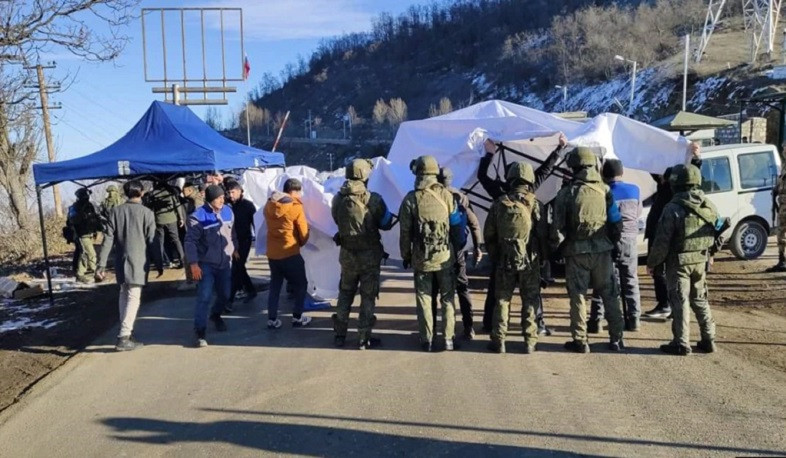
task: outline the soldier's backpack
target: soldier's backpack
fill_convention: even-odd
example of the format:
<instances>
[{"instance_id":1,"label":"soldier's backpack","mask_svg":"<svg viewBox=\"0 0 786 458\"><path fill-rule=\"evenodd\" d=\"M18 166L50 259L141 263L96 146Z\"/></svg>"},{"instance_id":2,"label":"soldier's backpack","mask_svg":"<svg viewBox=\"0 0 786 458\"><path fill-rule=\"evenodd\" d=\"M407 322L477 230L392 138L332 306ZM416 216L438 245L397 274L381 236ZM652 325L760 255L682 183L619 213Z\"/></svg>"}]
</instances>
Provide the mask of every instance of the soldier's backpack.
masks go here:
<instances>
[{"instance_id":1,"label":"soldier's backpack","mask_svg":"<svg viewBox=\"0 0 786 458\"><path fill-rule=\"evenodd\" d=\"M86 200L82 201L77 201L74 205L74 212L72 218L72 224L76 232L76 236L80 236L100 232L103 228L101 219L95 207L91 202Z\"/></svg>"},{"instance_id":2,"label":"soldier's backpack","mask_svg":"<svg viewBox=\"0 0 786 458\"><path fill-rule=\"evenodd\" d=\"M521 194L505 195L500 199L497 216L497 226L499 246L498 263L504 270L517 271L523 270L529 265L528 246L533 225L532 213L535 207L535 194Z\"/></svg>"},{"instance_id":3,"label":"soldier's backpack","mask_svg":"<svg viewBox=\"0 0 786 458\"><path fill-rule=\"evenodd\" d=\"M570 210L568 230L570 238L575 241L580 241L593 239L606 232L607 212L606 192L600 184L581 182L571 184L572 205Z\"/></svg>"},{"instance_id":4,"label":"soldier's backpack","mask_svg":"<svg viewBox=\"0 0 786 458\"><path fill-rule=\"evenodd\" d=\"M677 248L678 253L690 253L701 252L708 249L714 245L715 241L715 227L718 217L715 211L704 203L698 204L691 202L686 199L675 198L676 203L686 210L686 214ZM690 262L680 262L686 264Z\"/></svg>"},{"instance_id":5,"label":"soldier's backpack","mask_svg":"<svg viewBox=\"0 0 786 458\"><path fill-rule=\"evenodd\" d=\"M372 216L368 208L371 194L368 190L361 194L342 194L337 202L338 206L338 226L341 245L347 248L357 250L365 250L373 248L379 244L378 239L373 229Z\"/></svg>"},{"instance_id":6,"label":"soldier's backpack","mask_svg":"<svg viewBox=\"0 0 786 458\"><path fill-rule=\"evenodd\" d=\"M450 227L449 222L450 214L449 207L440 194L429 188L415 191L417 217L416 224L416 230L417 242L426 260L430 260L434 256L450 250Z\"/></svg>"}]
</instances>

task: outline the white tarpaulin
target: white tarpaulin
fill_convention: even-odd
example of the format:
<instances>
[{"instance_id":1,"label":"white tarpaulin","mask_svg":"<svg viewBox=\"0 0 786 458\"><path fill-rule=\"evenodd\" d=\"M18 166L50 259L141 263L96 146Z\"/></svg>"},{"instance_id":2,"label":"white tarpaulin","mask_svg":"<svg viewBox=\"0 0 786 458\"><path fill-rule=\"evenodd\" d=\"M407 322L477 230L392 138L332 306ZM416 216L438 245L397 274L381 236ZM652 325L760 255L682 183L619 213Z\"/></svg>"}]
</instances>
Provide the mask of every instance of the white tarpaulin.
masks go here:
<instances>
[{"instance_id":1,"label":"white tarpaulin","mask_svg":"<svg viewBox=\"0 0 786 458\"><path fill-rule=\"evenodd\" d=\"M408 166L411 160L426 154L434 155L442 166L450 167L454 173L454 187L472 188L472 199L481 222L485 221L486 194L476 184L478 165L483 153L483 143L488 137L520 153L507 152L499 155L492 167L502 176L504 164L524 160L532 162L535 167L557 146L559 132L565 133L571 145L601 147L606 151L604 157L620 158L626 168L625 180L639 185L644 199L654 192L655 186L648 173L661 173L667 167L685 161L688 143L685 138L618 115L603 114L586 123L566 120L550 114L502 101L488 101L442 116L424 120L405 122L400 126L387 160L377 157L369 182L370 189L381 194L392 213L397 213L405 194L414 187L414 178ZM343 181L339 173L321 174L309 167L297 166L283 170L249 171L242 176L246 193L260 209L255 217L257 232L256 253L264 256L266 230L262 210L271 192L281 190L286 179L297 178L303 182L303 203L311 231L309 243L302 251L306 264L310 295L332 300L337 296L340 273L337 248L331 240L337 229L330 212L331 200ZM399 227L395 226L391 231L383 233L383 246L392 259L400 259L398 244ZM544 203L552 199L560 187L561 178L553 176L538 189L538 196Z\"/></svg>"}]
</instances>

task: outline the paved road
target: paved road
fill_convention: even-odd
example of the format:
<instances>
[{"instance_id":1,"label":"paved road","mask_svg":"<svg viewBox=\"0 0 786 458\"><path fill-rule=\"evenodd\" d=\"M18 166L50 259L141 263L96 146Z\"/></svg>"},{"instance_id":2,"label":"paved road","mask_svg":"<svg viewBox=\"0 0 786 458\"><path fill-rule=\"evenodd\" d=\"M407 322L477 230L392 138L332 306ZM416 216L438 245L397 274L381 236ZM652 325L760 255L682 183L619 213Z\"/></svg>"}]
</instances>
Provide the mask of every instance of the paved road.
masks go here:
<instances>
[{"instance_id":1,"label":"paved road","mask_svg":"<svg viewBox=\"0 0 786 458\"><path fill-rule=\"evenodd\" d=\"M136 331L147 347L124 355L111 353L111 335L104 337L35 387L22 403L8 410L0 420L0 456L255 456L261 453L311 455L556 455L786 455L786 374L764 366L733 350L684 358L661 355L654 349L670 335L667 323L646 323L643 331L627 338L630 349L623 355L605 352L605 337L594 338L591 355L568 354L560 349L567 336L567 310L562 287L548 289L547 317L558 333L542 341L538 355L522 355L521 337L515 337L507 355L487 354L485 336L453 353L418 353L410 280L401 272L387 271L378 316L384 348L372 351L334 350L328 311L316 313L312 328L267 331L261 300L229 317L227 334L209 333L209 349L185 348L191 336L192 299L158 301L145 306ZM783 330L786 320L775 315L754 317L760 326ZM716 316L720 325L735 318L723 311Z\"/></svg>"}]
</instances>

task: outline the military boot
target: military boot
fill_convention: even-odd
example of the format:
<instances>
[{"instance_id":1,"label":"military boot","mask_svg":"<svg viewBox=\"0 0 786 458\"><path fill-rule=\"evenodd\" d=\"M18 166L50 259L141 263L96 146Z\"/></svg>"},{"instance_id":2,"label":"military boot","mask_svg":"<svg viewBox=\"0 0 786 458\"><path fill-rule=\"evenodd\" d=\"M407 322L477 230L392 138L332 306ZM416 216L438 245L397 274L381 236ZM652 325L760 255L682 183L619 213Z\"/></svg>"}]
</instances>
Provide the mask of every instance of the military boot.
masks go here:
<instances>
[{"instance_id":1,"label":"military boot","mask_svg":"<svg viewBox=\"0 0 786 458\"><path fill-rule=\"evenodd\" d=\"M672 342L671 343L665 344L660 346L660 350L665 353L673 355L686 356L691 355L691 348Z\"/></svg>"},{"instance_id":2,"label":"military boot","mask_svg":"<svg viewBox=\"0 0 786 458\"><path fill-rule=\"evenodd\" d=\"M625 323L625 330L631 332L638 332L640 329L640 319L636 317L630 317Z\"/></svg>"},{"instance_id":3,"label":"military boot","mask_svg":"<svg viewBox=\"0 0 786 458\"><path fill-rule=\"evenodd\" d=\"M334 346L338 348L341 348L345 346L346 338L346 336L342 336L336 335L334 338Z\"/></svg>"},{"instance_id":4,"label":"military boot","mask_svg":"<svg viewBox=\"0 0 786 458\"><path fill-rule=\"evenodd\" d=\"M587 354L585 353L590 353L590 348L587 342L574 340L572 340L565 343L564 346L565 349L573 352Z\"/></svg>"},{"instance_id":5,"label":"military boot","mask_svg":"<svg viewBox=\"0 0 786 458\"><path fill-rule=\"evenodd\" d=\"M766 272L786 272L786 255L784 254L779 254L779 260L777 264L767 269L766 268Z\"/></svg>"},{"instance_id":6,"label":"military boot","mask_svg":"<svg viewBox=\"0 0 786 458\"><path fill-rule=\"evenodd\" d=\"M712 340L702 340L697 343L697 349L698 349L705 353L712 353L716 351L716 347L714 341Z\"/></svg>"},{"instance_id":7,"label":"military boot","mask_svg":"<svg viewBox=\"0 0 786 458\"><path fill-rule=\"evenodd\" d=\"M598 319L591 319L587 321L587 333L590 334L598 334L603 330L603 326L600 320Z\"/></svg>"},{"instance_id":8,"label":"military boot","mask_svg":"<svg viewBox=\"0 0 786 458\"><path fill-rule=\"evenodd\" d=\"M506 353L505 342L500 342L494 341L492 340L488 345L487 347L491 352L499 354L503 354Z\"/></svg>"},{"instance_id":9,"label":"military boot","mask_svg":"<svg viewBox=\"0 0 786 458\"><path fill-rule=\"evenodd\" d=\"M624 341L621 339L617 340L611 340L608 347L610 351L617 352L618 352L625 348Z\"/></svg>"}]
</instances>

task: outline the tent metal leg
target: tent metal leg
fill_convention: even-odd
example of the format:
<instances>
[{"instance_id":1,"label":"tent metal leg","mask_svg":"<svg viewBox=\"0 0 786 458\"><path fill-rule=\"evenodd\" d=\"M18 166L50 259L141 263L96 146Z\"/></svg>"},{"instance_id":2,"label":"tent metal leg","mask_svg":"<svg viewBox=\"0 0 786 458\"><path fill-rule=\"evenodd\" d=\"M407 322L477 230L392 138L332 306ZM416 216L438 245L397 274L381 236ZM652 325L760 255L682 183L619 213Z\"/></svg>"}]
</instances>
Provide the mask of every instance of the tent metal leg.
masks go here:
<instances>
[{"instance_id":1,"label":"tent metal leg","mask_svg":"<svg viewBox=\"0 0 786 458\"><path fill-rule=\"evenodd\" d=\"M54 307L54 300L52 283L50 265L48 254L48 248L44 217L41 194L42 194L42 189L40 186L36 186L36 190L39 213L40 228L42 237L42 243L45 266L45 274L47 279L49 302L50 300L50 306Z\"/></svg>"}]
</instances>

